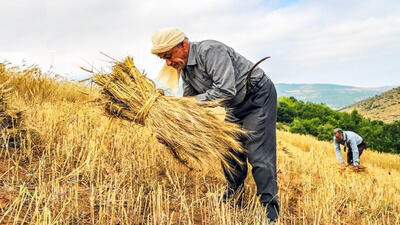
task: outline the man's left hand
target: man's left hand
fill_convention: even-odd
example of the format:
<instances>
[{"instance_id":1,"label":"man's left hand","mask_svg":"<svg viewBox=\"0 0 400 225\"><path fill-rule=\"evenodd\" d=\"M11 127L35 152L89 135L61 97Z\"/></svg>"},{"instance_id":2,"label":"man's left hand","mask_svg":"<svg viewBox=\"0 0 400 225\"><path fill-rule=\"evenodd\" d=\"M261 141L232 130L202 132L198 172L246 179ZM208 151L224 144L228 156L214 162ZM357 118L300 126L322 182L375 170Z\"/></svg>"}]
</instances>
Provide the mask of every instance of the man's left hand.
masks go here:
<instances>
[{"instance_id":1,"label":"man's left hand","mask_svg":"<svg viewBox=\"0 0 400 225\"><path fill-rule=\"evenodd\" d=\"M359 171L359 167L358 166L354 166L353 168L355 172L358 172Z\"/></svg>"}]
</instances>

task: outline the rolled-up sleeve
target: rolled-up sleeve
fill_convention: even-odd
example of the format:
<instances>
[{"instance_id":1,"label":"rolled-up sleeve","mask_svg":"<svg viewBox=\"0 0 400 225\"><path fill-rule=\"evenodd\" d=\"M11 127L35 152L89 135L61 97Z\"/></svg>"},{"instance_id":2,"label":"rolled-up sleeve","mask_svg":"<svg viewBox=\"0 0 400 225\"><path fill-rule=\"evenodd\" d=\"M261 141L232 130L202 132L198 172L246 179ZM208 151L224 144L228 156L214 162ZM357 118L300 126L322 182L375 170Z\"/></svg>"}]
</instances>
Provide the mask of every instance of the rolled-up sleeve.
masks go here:
<instances>
[{"instance_id":1,"label":"rolled-up sleeve","mask_svg":"<svg viewBox=\"0 0 400 225\"><path fill-rule=\"evenodd\" d=\"M341 156L340 144L335 140L337 139L333 138L335 150L336 156L340 162L341 163L343 163L342 154Z\"/></svg>"},{"instance_id":2,"label":"rolled-up sleeve","mask_svg":"<svg viewBox=\"0 0 400 225\"><path fill-rule=\"evenodd\" d=\"M228 53L225 49L221 48L214 48L209 50L205 53L204 60L205 68L207 73L211 76L213 81L212 88L201 94L196 95L196 99L202 101L213 101L218 99L231 100L236 94L236 89L235 84L236 84L234 72L234 68L230 57Z\"/></svg>"}]
</instances>

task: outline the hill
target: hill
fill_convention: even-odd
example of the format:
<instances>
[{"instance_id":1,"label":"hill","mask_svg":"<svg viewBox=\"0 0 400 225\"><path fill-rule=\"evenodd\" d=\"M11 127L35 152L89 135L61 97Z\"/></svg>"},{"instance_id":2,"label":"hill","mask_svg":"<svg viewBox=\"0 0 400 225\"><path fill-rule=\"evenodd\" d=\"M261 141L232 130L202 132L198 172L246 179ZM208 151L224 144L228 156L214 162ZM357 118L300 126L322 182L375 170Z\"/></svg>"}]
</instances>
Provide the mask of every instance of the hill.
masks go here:
<instances>
[{"instance_id":1,"label":"hill","mask_svg":"<svg viewBox=\"0 0 400 225\"><path fill-rule=\"evenodd\" d=\"M221 197L225 184L222 172L196 166L193 171L180 164L154 137L151 131L142 126L105 116L102 109L94 101L100 93L94 88L55 80L34 69L8 70L0 67L0 82L14 88L9 100L14 108L23 110L24 125L26 129L20 135L25 137L25 144L18 148L4 146L0 147L0 224L212 224L224 225L237 224L262 224L266 214L257 201L256 188L252 178L250 168L245 187L245 200L243 206L239 207L222 201ZM356 174L349 168L340 171L331 142L319 141L314 137L278 131L277 141L278 145L277 160L279 195L281 209L280 224L400 224L400 155L365 151L361 158L362 171ZM9 139L2 129L2 138Z\"/></svg>"},{"instance_id":2,"label":"hill","mask_svg":"<svg viewBox=\"0 0 400 225\"><path fill-rule=\"evenodd\" d=\"M317 103L324 103L333 109L339 109L357 102L367 98L381 93L390 89L392 87L386 87L366 88L350 86L339 85L333 84L295 84L277 83L276 86L278 96L285 96L289 97L292 96L299 100L312 102Z\"/></svg>"},{"instance_id":3,"label":"hill","mask_svg":"<svg viewBox=\"0 0 400 225\"><path fill-rule=\"evenodd\" d=\"M400 87L397 87L378 95L364 100L351 105L341 110L341 111L346 112L350 112L356 110L362 115L368 118L379 120L389 123L400 119Z\"/></svg>"}]
</instances>

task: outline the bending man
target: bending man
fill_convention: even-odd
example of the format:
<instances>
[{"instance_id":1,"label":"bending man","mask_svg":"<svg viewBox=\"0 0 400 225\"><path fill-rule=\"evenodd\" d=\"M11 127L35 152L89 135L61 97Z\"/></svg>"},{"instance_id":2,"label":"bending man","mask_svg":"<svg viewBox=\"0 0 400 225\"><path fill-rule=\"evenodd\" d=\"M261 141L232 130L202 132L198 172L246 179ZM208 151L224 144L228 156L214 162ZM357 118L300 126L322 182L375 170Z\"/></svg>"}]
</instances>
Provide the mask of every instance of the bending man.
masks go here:
<instances>
[{"instance_id":1,"label":"bending man","mask_svg":"<svg viewBox=\"0 0 400 225\"><path fill-rule=\"evenodd\" d=\"M348 165L352 164L355 171L359 170L360 161L360 157L363 152L366 148L366 145L362 138L356 133L351 131L344 131L339 128L335 128L333 133L334 135L334 142L335 152L338 159L341 164L342 169L345 169L346 166L342 158L340 146L340 144L344 145L344 151L346 151L346 148L349 148L347 154L347 161Z\"/></svg>"},{"instance_id":2,"label":"bending man","mask_svg":"<svg viewBox=\"0 0 400 225\"><path fill-rule=\"evenodd\" d=\"M233 159L229 160L236 171L234 176L229 176L224 168L227 184L225 198L230 198L241 189L247 174L247 158L253 167L252 172L257 188L257 192L260 196L260 201L266 208L267 217L272 221L277 221L279 210L277 193L276 156L276 130L277 108L277 96L274 84L266 74L258 67L254 69L248 83L247 79L249 71L254 64L225 44L214 40L206 40L198 42L190 42L183 32L174 28L167 28L156 31L152 38L153 45L152 52L166 61L165 69L173 67L183 80L183 95L193 97L200 101L211 101L224 99L224 106L227 112L227 120L239 124L245 129L251 132L249 139L243 139L242 143L248 153L238 156L246 165L241 167ZM177 83L177 77L162 78Z\"/></svg>"}]
</instances>

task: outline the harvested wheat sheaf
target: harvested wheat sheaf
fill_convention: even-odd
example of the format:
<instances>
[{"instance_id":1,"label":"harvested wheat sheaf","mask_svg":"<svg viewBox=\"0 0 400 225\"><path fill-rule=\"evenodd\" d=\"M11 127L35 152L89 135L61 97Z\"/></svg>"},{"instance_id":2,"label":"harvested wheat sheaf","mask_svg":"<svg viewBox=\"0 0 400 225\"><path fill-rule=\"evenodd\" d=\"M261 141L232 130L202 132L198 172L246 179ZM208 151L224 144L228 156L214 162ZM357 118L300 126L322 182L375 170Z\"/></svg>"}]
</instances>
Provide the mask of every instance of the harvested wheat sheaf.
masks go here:
<instances>
[{"instance_id":1,"label":"harvested wheat sheaf","mask_svg":"<svg viewBox=\"0 0 400 225\"><path fill-rule=\"evenodd\" d=\"M22 118L22 112L12 109L10 102L11 95L12 89L7 87L7 81L0 84L0 146L3 147L7 146L12 147L19 147L22 141L26 135L26 130L21 128Z\"/></svg>"},{"instance_id":2,"label":"harvested wheat sheaf","mask_svg":"<svg viewBox=\"0 0 400 225\"><path fill-rule=\"evenodd\" d=\"M131 57L127 57L123 62L115 62L112 68L112 72L108 74L102 73L97 73L92 76L92 80L101 87L103 95L102 102L108 114L144 125L152 129L156 137L164 143L176 159L187 165L188 162L194 161L198 162L202 166L210 166L215 165L215 160L220 160L225 167L230 169L226 156L238 160L234 153L244 151L238 139L242 136L247 134L237 125L220 119L213 109L219 104L215 102L200 102L193 98L188 98L168 96L164 96L164 91L160 89L156 89L154 82L149 79L136 68Z\"/></svg>"},{"instance_id":3,"label":"harvested wheat sheaf","mask_svg":"<svg viewBox=\"0 0 400 225\"><path fill-rule=\"evenodd\" d=\"M28 126L25 122L25 117L24 110L19 109L18 105L15 104L13 100L13 95L18 92L18 88L14 88L16 84L26 85L26 78L34 79L33 73L39 70L35 67L28 70L18 70L18 67L7 68L6 64L0 63L0 148L7 147L20 149L29 146L31 147L40 145L41 140L40 135L34 127Z\"/></svg>"}]
</instances>

